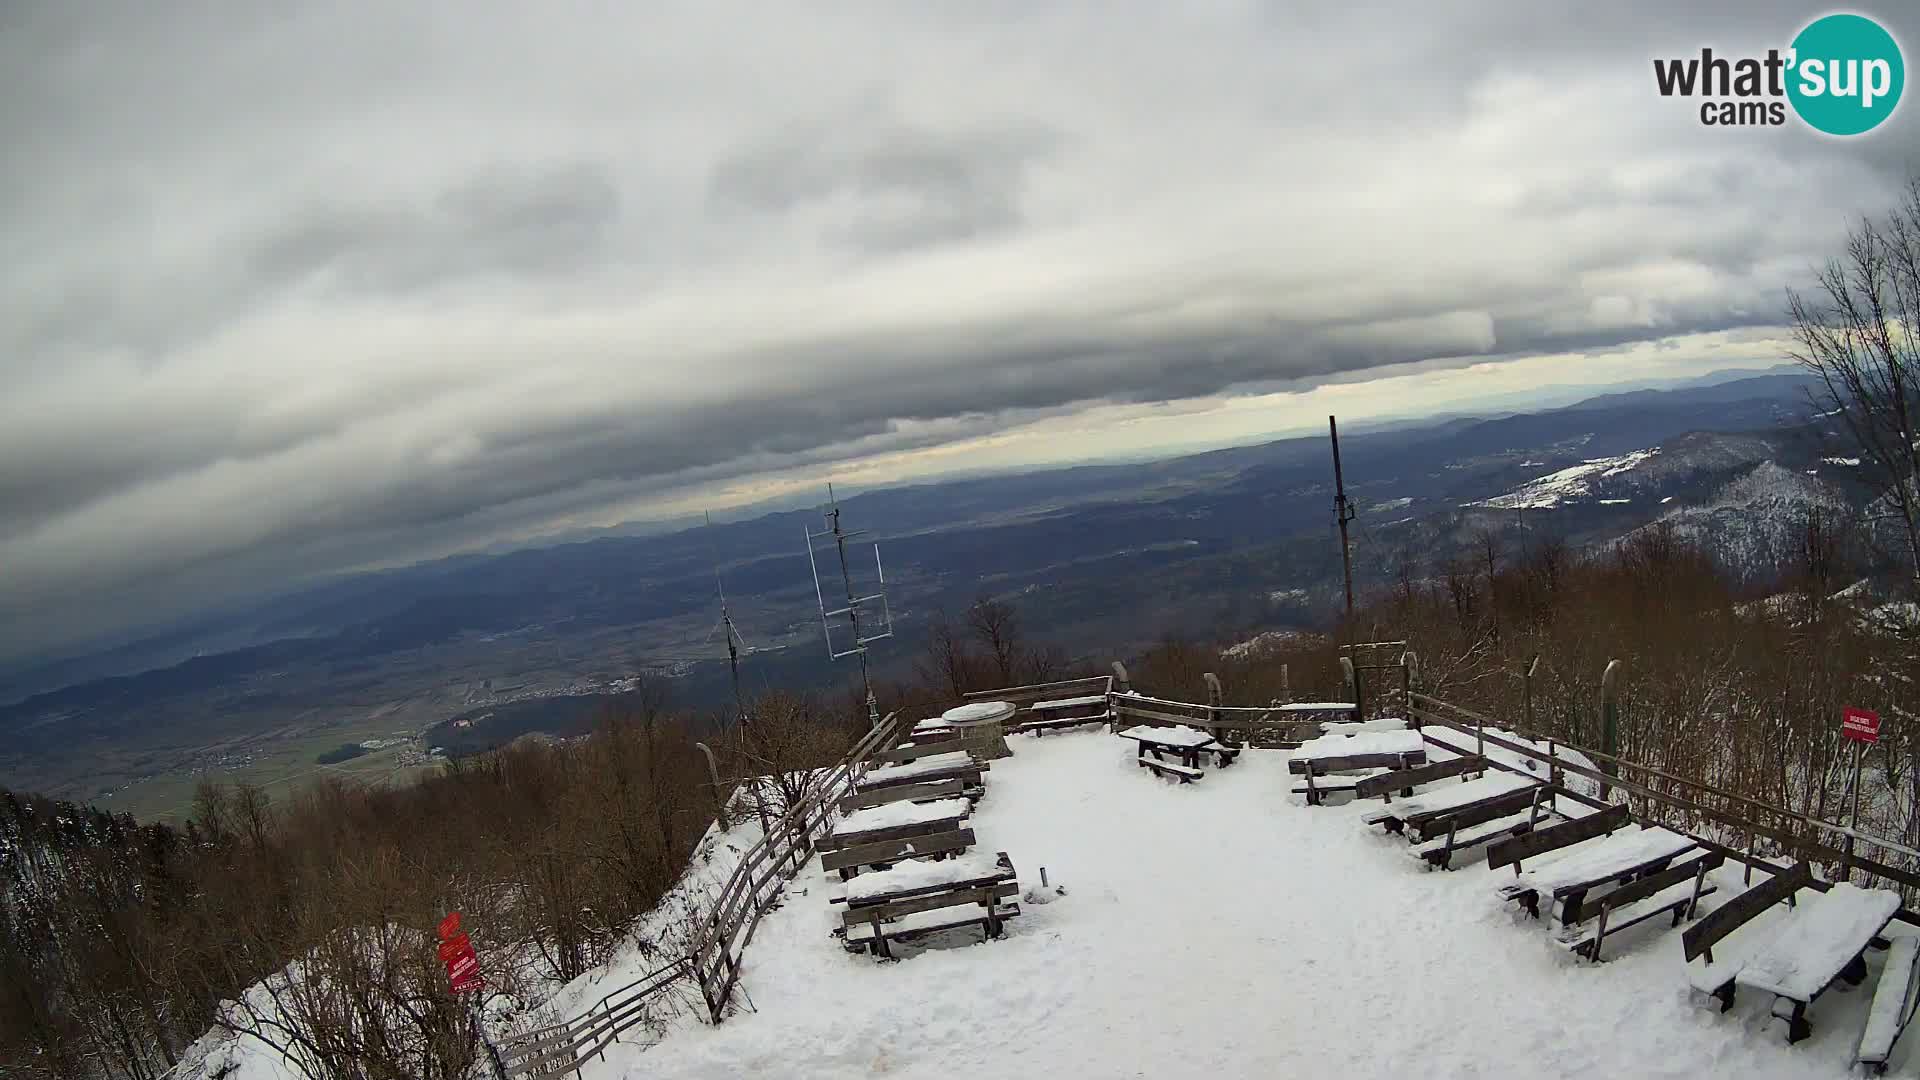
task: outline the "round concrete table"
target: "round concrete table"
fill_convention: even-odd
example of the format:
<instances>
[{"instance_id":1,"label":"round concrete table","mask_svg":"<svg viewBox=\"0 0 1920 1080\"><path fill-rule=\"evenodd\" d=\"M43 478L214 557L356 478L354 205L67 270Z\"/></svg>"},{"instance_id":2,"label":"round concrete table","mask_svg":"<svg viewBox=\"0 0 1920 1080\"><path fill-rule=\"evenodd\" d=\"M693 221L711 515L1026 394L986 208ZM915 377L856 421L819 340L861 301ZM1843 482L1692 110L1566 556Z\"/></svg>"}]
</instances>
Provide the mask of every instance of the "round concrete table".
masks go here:
<instances>
[{"instance_id":1,"label":"round concrete table","mask_svg":"<svg viewBox=\"0 0 1920 1080\"><path fill-rule=\"evenodd\" d=\"M942 714L940 722L953 730L961 746L977 759L990 760L1012 756L1004 737L1004 723L1015 714L1016 707L1009 702L988 701L970 703L953 708Z\"/></svg>"}]
</instances>

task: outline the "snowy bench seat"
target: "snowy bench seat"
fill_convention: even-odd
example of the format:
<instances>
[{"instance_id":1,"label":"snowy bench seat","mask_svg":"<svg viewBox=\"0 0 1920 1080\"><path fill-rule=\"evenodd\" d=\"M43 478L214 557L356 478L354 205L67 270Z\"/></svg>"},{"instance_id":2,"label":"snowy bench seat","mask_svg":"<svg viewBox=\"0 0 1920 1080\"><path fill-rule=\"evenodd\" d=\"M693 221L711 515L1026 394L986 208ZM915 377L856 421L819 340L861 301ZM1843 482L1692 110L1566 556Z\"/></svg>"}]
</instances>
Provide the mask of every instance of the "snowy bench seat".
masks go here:
<instances>
[{"instance_id":1,"label":"snowy bench seat","mask_svg":"<svg viewBox=\"0 0 1920 1080\"><path fill-rule=\"evenodd\" d=\"M970 803L964 798L947 798L923 803L894 803L857 810L843 817L830 834L819 843L822 851L955 830L967 815Z\"/></svg>"},{"instance_id":2,"label":"snowy bench seat","mask_svg":"<svg viewBox=\"0 0 1920 1080\"><path fill-rule=\"evenodd\" d=\"M1149 769L1160 775L1176 779L1181 783L1189 783L1203 778L1205 774L1201 769L1164 761L1140 755L1136 760L1139 765Z\"/></svg>"},{"instance_id":3,"label":"snowy bench seat","mask_svg":"<svg viewBox=\"0 0 1920 1080\"><path fill-rule=\"evenodd\" d=\"M1388 832L1405 833L1410 842L1423 842L1456 829L1479 824L1533 808L1537 804L1550 806L1553 790L1536 781L1510 773L1493 773L1477 779L1418 793L1363 816L1363 823L1383 825Z\"/></svg>"},{"instance_id":4,"label":"snowy bench seat","mask_svg":"<svg viewBox=\"0 0 1920 1080\"><path fill-rule=\"evenodd\" d=\"M1502 898L1519 901L1533 917L1540 917L1543 897L1548 903L1560 902L1563 922L1574 923L1585 917L1582 908L1587 892L1611 883L1625 883L1648 873L1664 869L1676 858L1698 848L1693 838L1659 827L1628 827L1607 835L1590 839L1566 849L1564 853L1520 873L1516 878L1497 887Z\"/></svg>"},{"instance_id":5,"label":"snowy bench seat","mask_svg":"<svg viewBox=\"0 0 1920 1080\"><path fill-rule=\"evenodd\" d=\"M1355 792L1357 798L1383 798L1390 804L1395 791L1405 791L1409 797L1413 794L1412 789L1421 785L1470 773L1481 774L1487 770L1487 761L1483 758L1469 755L1421 765L1368 778L1356 785Z\"/></svg>"},{"instance_id":6,"label":"snowy bench seat","mask_svg":"<svg viewBox=\"0 0 1920 1080\"><path fill-rule=\"evenodd\" d=\"M886 786L855 792L842 798L837 805L844 815L861 809L898 802L923 802L954 797L973 797L960 778L952 778L932 782Z\"/></svg>"},{"instance_id":7,"label":"snowy bench seat","mask_svg":"<svg viewBox=\"0 0 1920 1080\"><path fill-rule=\"evenodd\" d=\"M890 941L907 939L934 932L980 925L989 940L1000 936L1004 921L1019 914L1018 904L1001 902L1018 893L1018 884L1010 880L982 887L947 891L889 902L849 908L843 915L844 943L849 950L867 950L883 957L891 957Z\"/></svg>"},{"instance_id":8,"label":"snowy bench seat","mask_svg":"<svg viewBox=\"0 0 1920 1080\"><path fill-rule=\"evenodd\" d=\"M1884 1072L1894 1045L1914 1015L1916 1004L1920 1004L1920 978L1916 978L1916 966L1920 966L1920 939L1901 937L1891 942L1880 979L1877 985L1856 1056L1858 1062L1876 1075Z\"/></svg>"},{"instance_id":9,"label":"snowy bench seat","mask_svg":"<svg viewBox=\"0 0 1920 1080\"><path fill-rule=\"evenodd\" d=\"M1531 806L1526 810L1463 827L1454 821L1452 831L1412 846L1409 850L1411 854L1427 863L1430 867L1450 870L1452 855L1491 842L1498 842L1528 833L1553 819L1553 811L1543 806Z\"/></svg>"},{"instance_id":10,"label":"snowy bench seat","mask_svg":"<svg viewBox=\"0 0 1920 1080\"><path fill-rule=\"evenodd\" d=\"M1811 1027L1804 1015L1808 1006L1838 979L1856 985L1866 978L1865 950L1881 933L1901 907L1898 894L1889 890L1867 889L1843 882L1834 884L1827 892L1807 898L1791 913L1778 933L1734 973L1733 985L1775 993L1779 1001L1788 1002L1788 1042L1796 1042L1810 1035Z\"/></svg>"},{"instance_id":11,"label":"snowy bench seat","mask_svg":"<svg viewBox=\"0 0 1920 1080\"><path fill-rule=\"evenodd\" d=\"M1007 853L969 852L942 860L927 858L905 858L885 869L859 875L828 895L830 903L848 903L856 907L956 889L982 887L1014 879L1015 872Z\"/></svg>"},{"instance_id":12,"label":"snowy bench seat","mask_svg":"<svg viewBox=\"0 0 1920 1080\"><path fill-rule=\"evenodd\" d=\"M1596 963L1600 961L1607 933L1620 931L1663 914L1670 914L1674 927L1697 912L1700 898L1715 892L1714 886L1706 884L1706 875L1723 864L1724 856L1717 852L1706 852L1698 858L1643 877L1608 894L1581 912L1584 921L1565 925L1559 937L1562 943L1580 955Z\"/></svg>"},{"instance_id":13,"label":"snowy bench seat","mask_svg":"<svg viewBox=\"0 0 1920 1080\"><path fill-rule=\"evenodd\" d=\"M822 851L822 870L840 873L843 880L851 877L864 867L887 866L908 858L936 858L968 851L976 840L972 829L960 828L949 832L933 833L906 838L852 846Z\"/></svg>"},{"instance_id":14,"label":"snowy bench seat","mask_svg":"<svg viewBox=\"0 0 1920 1080\"><path fill-rule=\"evenodd\" d=\"M974 785L981 783L980 773L986 768L964 752L949 752L920 758L904 764L871 769L856 781L855 788L862 791L896 785L939 779L957 778Z\"/></svg>"}]
</instances>

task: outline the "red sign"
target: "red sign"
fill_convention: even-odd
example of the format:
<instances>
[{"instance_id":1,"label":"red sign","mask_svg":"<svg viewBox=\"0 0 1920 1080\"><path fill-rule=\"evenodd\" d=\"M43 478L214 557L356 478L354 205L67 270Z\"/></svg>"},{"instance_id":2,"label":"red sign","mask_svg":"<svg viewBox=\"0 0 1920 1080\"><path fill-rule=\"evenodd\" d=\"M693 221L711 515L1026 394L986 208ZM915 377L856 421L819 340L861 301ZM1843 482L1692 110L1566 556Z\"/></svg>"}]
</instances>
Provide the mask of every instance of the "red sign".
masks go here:
<instances>
[{"instance_id":1,"label":"red sign","mask_svg":"<svg viewBox=\"0 0 1920 1080\"><path fill-rule=\"evenodd\" d=\"M1877 743L1879 734L1880 718L1877 713L1852 707L1846 707L1843 711L1842 733L1844 737L1861 742Z\"/></svg>"},{"instance_id":2,"label":"red sign","mask_svg":"<svg viewBox=\"0 0 1920 1080\"><path fill-rule=\"evenodd\" d=\"M470 975L478 975L478 967L477 956L469 950L468 952L448 962L448 971L450 979L456 982Z\"/></svg>"},{"instance_id":3,"label":"red sign","mask_svg":"<svg viewBox=\"0 0 1920 1080\"><path fill-rule=\"evenodd\" d=\"M445 961L450 961L462 954L472 951L470 939L464 932L443 941L438 947L439 958Z\"/></svg>"},{"instance_id":4,"label":"red sign","mask_svg":"<svg viewBox=\"0 0 1920 1080\"><path fill-rule=\"evenodd\" d=\"M440 939L444 941L450 939L460 931L462 918L460 912L454 911L447 915L438 925L437 931Z\"/></svg>"}]
</instances>

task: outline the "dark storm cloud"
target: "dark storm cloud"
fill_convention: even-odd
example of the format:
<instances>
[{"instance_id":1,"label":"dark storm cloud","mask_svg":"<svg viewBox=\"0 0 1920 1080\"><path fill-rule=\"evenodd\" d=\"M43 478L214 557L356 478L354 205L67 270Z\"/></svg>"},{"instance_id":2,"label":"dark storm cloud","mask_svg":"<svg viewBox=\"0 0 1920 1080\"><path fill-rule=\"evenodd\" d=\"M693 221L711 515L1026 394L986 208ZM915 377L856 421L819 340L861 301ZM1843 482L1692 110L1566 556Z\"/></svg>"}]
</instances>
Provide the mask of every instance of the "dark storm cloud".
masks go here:
<instances>
[{"instance_id":1,"label":"dark storm cloud","mask_svg":"<svg viewBox=\"0 0 1920 1080\"><path fill-rule=\"evenodd\" d=\"M1843 143L1792 130L1705 132L1688 107L1652 92L1651 57L1779 44L1813 13L1790 3L1559 5L1360 5L1303 15L1291 5L851 4L757 12L749 23L714 5L352 6L125 5L109 20L60 4L12 5L0 19L0 386L0 657L275 582L527 534L666 495L808 467L932 449L1094 403L1182 401L1243 387L1360 380L1380 365L1586 349L1778 322L1782 291L1829 251L1848 218L1881 205L1916 155L1914 102L1886 132ZM1898 32L1920 41L1904 10L1883 12Z\"/></svg>"}]
</instances>

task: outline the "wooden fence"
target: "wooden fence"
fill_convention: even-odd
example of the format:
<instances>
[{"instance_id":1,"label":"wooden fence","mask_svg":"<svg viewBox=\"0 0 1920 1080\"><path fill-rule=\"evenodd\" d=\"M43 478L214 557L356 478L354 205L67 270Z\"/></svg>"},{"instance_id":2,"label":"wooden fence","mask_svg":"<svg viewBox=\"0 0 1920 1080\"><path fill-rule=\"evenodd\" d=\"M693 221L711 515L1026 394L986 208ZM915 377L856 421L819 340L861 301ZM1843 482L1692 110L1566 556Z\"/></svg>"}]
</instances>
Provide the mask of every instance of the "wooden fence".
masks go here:
<instances>
[{"instance_id":1,"label":"wooden fence","mask_svg":"<svg viewBox=\"0 0 1920 1080\"><path fill-rule=\"evenodd\" d=\"M1748 866L1748 879L1756 867L1772 873L1786 868L1772 860L1821 862L1833 876L1846 881L1857 871L1901 892L1905 906L1900 918L1920 926L1920 915L1912 911L1920 894L1920 849L1805 815L1613 755L1567 743L1412 690L1407 695L1409 717L1419 724L1443 727L1473 737L1482 744L1539 761L1556 782L1563 775L1582 776L1599 784L1604 801L1616 793L1625 797L1637 818L1683 831ZM1574 751L1595 763L1593 767L1583 766L1554 753L1555 747ZM1505 738L1488 728L1498 729L1544 745L1546 750Z\"/></svg>"},{"instance_id":2,"label":"wooden fence","mask_svg":"<svg viewBox=\"0 0 1920 1080\"><path fill-rule=\"evenodd\" d=\"M1006 732L1017 732L1033 724L1045 724L1048 715L1035 713L1030 709L1034 703L1080 697L1101 697L1110 699L1114 690L1115 676L1104 675L967 693L962 696L964 702L1003 701L1016 705L1017 712L1002 726Z\"/></svg>"},{"instance_id":3,"label":"wooden fence","mask_svg":"<svg viewBox=\"0 0 1920 1080\"><path fill-rule=\"evenodd\" d=\"M1116 726L1134 723L1153 725L1185 725L1207 731L1224 742L1262 748L1290 749L1318 733L1322 724L1329 719L1357 719L1357 711L1353 703L1301 703L1254 707L1239 707L1185 702L1131 693L1115 693L1108 695Z\"/></svg>"},{"instance_id":4,"label":"wooden fence","mask_svg":"<svg viewBox=\"0 0 1920 1080\"><path fill-rule=\"evenodd\" d=\"M719 892L709 913L702 919L688 955L606 995L592 1007L570 1020L521 1035L503 1045L501 1055L511 1080L554 1076L579 1070L590 1057L604 1058L606 1048L649 1019L655 1001L689 977L697 983L710 1021L720 1023L738 980L742 955L760 919L780 897L782 885L804 867L817 838L832 822L839 799L849 791L859 768L879 752L892 748L911 727L908 718L896 712L883 719L834 765L815 774L798 800L762 840L749 848Z\"/></svg>"}]
</instances>

